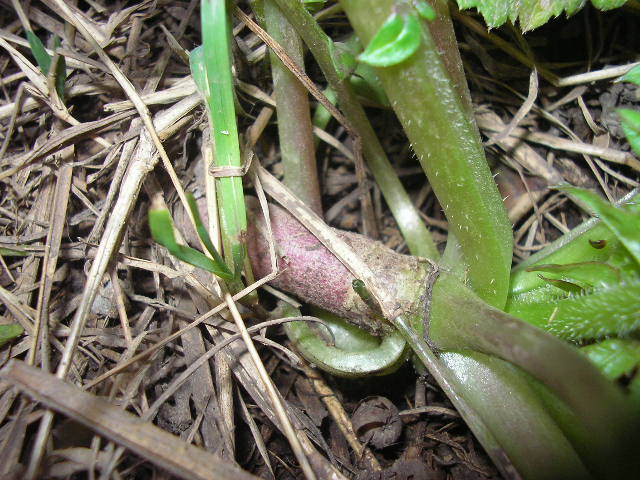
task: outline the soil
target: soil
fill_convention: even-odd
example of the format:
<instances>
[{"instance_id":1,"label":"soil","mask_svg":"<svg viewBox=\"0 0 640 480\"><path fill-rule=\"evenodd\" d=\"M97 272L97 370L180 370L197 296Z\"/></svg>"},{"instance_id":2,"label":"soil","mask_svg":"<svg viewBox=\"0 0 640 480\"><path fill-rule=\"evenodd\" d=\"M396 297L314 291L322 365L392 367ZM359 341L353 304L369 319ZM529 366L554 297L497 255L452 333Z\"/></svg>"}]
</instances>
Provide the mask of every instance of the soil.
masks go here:
<instances>
[{"instance_id":1,"label":"soil","mask_svg":"<svg viewBox=\"0 0 640 480\"><path fill-rule=\"evenodd\" d=\"M57 32L70 67L65 105L78 126L72 128L65 113L53 115L52 100L39 98L8 49L0 49L0 141L0 247L25 249L26 257L4 256L0 277L0 324L18 322L29 327L26 334L1 347L2 360L28 360L48 371L56 371L100 245L108 241L109 217L130 206L126 228L89 312L70 377L75 386L85 386L215 306L217 296L206 291L211 279L174 261L151 240L146 218L152 195L162 195L167 205L175 205L178 197L165 169L157 165L128 206L116 205L120 183L133 173L124 171L134 145L125 143L139 137L140 126L129 104L121 118L110 108L128 98L84 39L47 6L34 2L27 14L37 35L48 42ZM347 380L320 374L331 394L343 408L367 454L358 457L333 418L309 374L272 343L288 344L280 327L270 327L259 349L264 365L297 421L314 441L325 468L330 464L350 479L497 479L502 477L432 378L419 375L409 363L391 376ZM262 478L303 478L299 465L249 364L241 346L209 360L151 416L155 425ZM513 262L518 263L585 219L585 214L548 189L558 177L618 198L639 184L638 170L572 149L515 138L514 144L486 146L513 221L516 241ZM200 43L199 1L78 2L77 7L107 36L101 44L139 92L168 90L189 75L189 68L162 28L172 33L181 49L190 50ZM637 7L601 13L588 6L570 19L560 18L523 37L509 26L490 33L528 50L529 55L560 78L635 62L639 48ZM630 152L615 109L639 105L639 89L611 78L558 88L540 75L535 106L517 125L526 131L605 148L607 152ZM90 419L81 421L72 412L54 417L52 443L45 449L41 477L92 478L111 469L114 478L169 478L159 453L144 455L127 449L110 468L114 447ZM142 415L187 367L221 340L218 330L233 331L220 320L210 321L114 376L92 386L89 391L136 415ZM457 20L455 24L477 114L508 125L528 94L530 69ZM55 399L39 404L4 383L0 384L0 478L22 478L36 450L36 434L47 406L59 410ZM388 108L368 108L369 117L405 186L420 208L441 250L446 243L446 220L419 168L400 126ZM325 216L330 226L360 232L362 223L354 162L323 142L317 149ZM259 98L272 92L269 66L256 35L236 24L234 51L240 131L244 136L265 104ZM208 121L201 105L174 122L179 128L164 144L182 186L203 198L201 148ZM408 249L375 184L371 188L382 243L402 254ZM0 1L0 36L33 62L29 49L17 39L26 35L10 1ZM255 145L258 159L276 175L282 174L275 115ZM273 293L260 290L257 307L241 310L247 325L263 321L275 304ZM335 39L350 31L340 11L321 22ZM48 321L47 348L32 352L35 320ZM342 128L331 122L326 130L350 149L353 144ZM182 93L168 101L148 105L154 115L188 95ZM326 83L309 54L307 69L318 86ZM484 141L497 133L479 121ZM64 197L64 164L73 166ZM473 11L460 13L477 22L482 21ZM158 70L162 73L156 86L149 81ZM534 164L522 164L520 154L534 159Z\"/></svg>"}]
</instances>

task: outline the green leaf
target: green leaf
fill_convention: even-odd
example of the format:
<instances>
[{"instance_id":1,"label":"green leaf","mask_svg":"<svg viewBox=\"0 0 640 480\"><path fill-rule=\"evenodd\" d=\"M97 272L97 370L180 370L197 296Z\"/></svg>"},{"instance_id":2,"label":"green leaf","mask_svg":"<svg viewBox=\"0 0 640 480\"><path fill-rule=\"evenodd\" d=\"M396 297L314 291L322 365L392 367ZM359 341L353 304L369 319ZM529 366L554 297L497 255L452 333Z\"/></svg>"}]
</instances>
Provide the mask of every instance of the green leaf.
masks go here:
<instances>
[{"instance_id":1,"label":"green leaf","mask_svg":"<svg viewBox=\"0 0 640 480\"><path fill-rule=\"evenodd\" d=\"M392 13L371 40L363 53L359 56L359 60L370 65L378 67L387 67L399 64L415 53L419 46L421 41L421 28L419 20L415 14L406 14L400 15Z\"/></svg>"},{"instance_id":2,"label":"green leaf","mask_svg":"<svg viewBox=\"0 0 640 480\"><path fill-rule=\"evenodd\" d=\"M581 349L590 359L593 363L597 365L606 377L612 380L615 380L626 374L630 373L636 366L640 365L640 342L635 340L627 339L611 338L595 344L584 347Z\"/></svg>"},{"instance_id":3,"label":"green leaf","mask_svg":"<svg viewBox=\"0 0 640 480\"><path fill-rule=\"evenodd\" d=\"M633 276L615 284L603 286L581 293L558 297L551 294L530 297L526 294L511 300L507 308L508 313L546 330L558 337L572 341L599 339L609 336L622 336L631 334L640 328L640 278Z\"/></svg>"},{"instance_id":4,"label":"green leaf","mask_svg":"<svg viewBox=\"0 0 640 480\"><path fill-rule=\"evenodd\" d=\"M612 284L621 281L621 271L605 262L593 261L582 262L565 264L540 264L527 268L527 272L543 272L553 276L539 276L546 281L555 285L553 282L558 281L568 282L579 290L570 289L565 291L571 291L575 293L600 285ZM555 286L562 288L559 284Z\"/></svg>"},{"instance_id":5,"label":"green leaf","mask_svg":"<svg viewBox=\"0 0 640 480\"><path fill-rule=\"evenodd\" d=\"M33 31L27 30L27 38L32 52L41 71L45 76L49 75L53 58L48 53L42 41L37 37ZM59 56L56 66L55 75L55 84L56 90L60 99L64 100L64 86L66 78L66 62L63 56ZM61 44L59 37L56 35L53 40L54 49L60 48Z\"/></svg>"},{"instance_id":6,"label":"green leaf","mask_svg":"<svg viewBox=\"0 0 640 480\"><path fill-rule=\"evenodd\" d=\"M623 6L628 0L591 0L592 5L600 10L606 11L607 10L611 10Z\"/></svg>"},{"instance_id":7,"label":"green leaf","mask_svg":"<svg viewBox=\"0 0 640 480\"><path fill-rule=\"evenodd\" d=\"M186 195L190 210L193 216L197 232L203 244L207 250L212 256L215 262L226 267L224 260L218 252L213 243L206 228L203 223L197 207L197 204L195 198L192 193L188 192Z\"/></svg>"},{"instance_id":8,"label":"green leaf","mask_svg":"<svg viewBox=\"0 0 640 480\"><path fill-rule=\"evenodd\" d=\"M64 92L66 77L66 61L64 56L58 54L58 58L56 66L55 79L55 84L56 90L60 99L64 101ZM61 43L59 38L56 34L54 37L54 48L57 49L61 47Z\"/></svg>"},{"instance_id":9,"label":"green leaf","mask_svg":"<svg viewBox=\"0 0 640 480\"><path fill-rule=\"evenodd\" d=\"M326 1L324 0L302 0L302 2L306 10L313 14L321 10L325 5Z\"/></svg>"},{"instance_id":10,"label":"green leaf","mask_svg":"<svg viewBox=\"0 0 640 480\"><path fill-rule=\"evenodd\" d=\"M436 13L432 6L427 3L426 1L422 0L414 0L414 6L418 12L419 15L426 20L431 21L435 20L436 16Z\"/></svg>"},{"instance_id":11,"label":"green leaf","mask_svg":"<svg viewBox=\"0 0 640 480\"><path fill-rule=\"evenodd\" d=\"M41 40L37 37L33 31L27 30L27 38L33 55L40 69L45 76L48 75L51 65L51 57L46 50L44 45Z\"/></svg>"},{"instance_id":12,"label":"green leaf","mask_svg":"<svg viewBox=\"0 0 640 480\"><path fill-rule=\"evenodd\" d=\"M202 253L190 247L178 244L175 237L172 220L168 211L163 209L151 209L149 212L149 224L153 239L158 243L162 245L173 255L177 258L185 262L210 272L226 280L233 280L233 275L224 262L221 263L211 259Z\"/></svg>"},{"instance_id":13,"label":"green leaf","mask_svg":"<svg viewBox=\"0 0 640 480\"><path fill-rule=\"evenodd\" d=\"M25 251L12 248L0 247L0 256L6 256L10 257L15 256L27 256L30 254L29 253Z\"/></svg>"},{"instance_id":14,"label":"green leaf","mask_svg":"<svg viewBox=\"0 0 640 480\"><path fill-rule=\"evenodd\" d=\"M457 0L458 6L462 9L476 8L483 17L490 28L498 27L510 20L514 22L519 22L521 29L525 32L539 27L563 13L570 17L586 5L586 0L523 0L519 1L509 0ZM608 10L617 8L623 5L628 0L592 0L592 5L601 10Z\"/></svg>"},{"instance_id":15,"label":"green leaf","mask_svg":"<svg viewBox=\"0 0 640 480\"><path fill-rule=\"evenodd\" d=\"M190 61L190 67L191 73L197 88L201 95L206 99L210 96L209 91L206 70L204 60L204 53L203 46L199 46L192 50L189 55Z\"/></svg>"},{"instance_id":16,"label":"green leaf","mask_svg":"<svg viewBox=\"0 0 640 480\"><path fill-rule=\"evenodd\" d=\"M618 80L633 83L639 86L640 86L640 65L635 66Z\"/></svg>"},{"instance_id":17,"label":"green leaf","mask_svg":"<svg viewBox=\"0 0 640 480\"><path fill-rule=\"evenodd\" d=\"M639 265L640 263L640 212L636 209L631 211L616 207L610 204L592 192L574 187L560 187L559 190L565 191L595 213L617 237L632 256Z\"/></svg>"},{"instance_id":18,"label":"green leaf","mask_svg":"<svg viewBox=\"0 0 640 480\"><path fill-rule=\"evenodd\" d=\"M23 327L17 324L10 324L8 325L0 325L0 346L17 337L24 333Z\"/></svg>"},{"instance_id":19,"label":"green leaf","mask_svg":"<svg viewBox=\"0 0 640 480\"><path fill-rule=\"evenodd\" d=\"M621 117L623 130L631 147L636 154L636 155L640 155L640 112L635 110L627 109L618 109L617 112Z\"/></svg>"}]
</instances>

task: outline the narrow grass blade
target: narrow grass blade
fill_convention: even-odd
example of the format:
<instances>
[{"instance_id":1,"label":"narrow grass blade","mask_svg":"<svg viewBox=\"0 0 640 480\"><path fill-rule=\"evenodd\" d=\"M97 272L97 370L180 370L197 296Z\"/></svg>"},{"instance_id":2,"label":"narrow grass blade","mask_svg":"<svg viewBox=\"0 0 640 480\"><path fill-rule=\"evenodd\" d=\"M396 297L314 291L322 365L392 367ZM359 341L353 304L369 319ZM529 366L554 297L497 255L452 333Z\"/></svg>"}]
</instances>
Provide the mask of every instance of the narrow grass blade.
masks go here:
<instances>
[{"instance_id":1,"label":"narrow grass blade","mask_svg":"<svg viewBox=\"0 0 640 480\"><path fill-rule=\"evenodd\" d=\"M234 102L230 39L231 35L230 23L225 0L202 0L201 13L203 44L203 52L208 90L207 103L212 125L215 150L215 166L220 167L241 167L241 161ZM247 224L242 181L241 177L234 176L222 177L217 178L217 189L220 208L219 213L225 259L238 280L244 266L245 252L244 238L246 233Z\"/></svg>"},{"instance_id":2,"label":"narrow grass blade","mask_svg":"<svg viewBox=\"0 0 640 480\"><path fill-rule=\"evenodd\" d=\"M27 30L27 38L33 55L40 69L45 76L48 75L49 71L51 67L51 57L46 50L44 45L37 35L33 31Z\"/></svg>"},{"instance_id":3,"label":"narrow grass blade","mask_svg":"<svg viewBox=\"0 0 640 480\"><path fill-rule=\"evenodd\" d=\"M213 244L208 232L201 219L195 198L192 193L187 193L186 197L193 217L197 232L203 244L216 262L224 266L224 259L222 258Z\"/></svg>"},{"instance_id":4,"label":"narrow grass blade","mask_svg":"<svg viewBox=\"0 0 640 480\"><path fill-rule=\"evenodd\" d=\"M169 211L162 209L153 209L149 211L149 223L153 239L158 243L162 245L173 255L177 258L185 262L208 271L226 280L232 280L234 277L224 262L218 262L208 257L202 253L190 247L178 244L173 229L173 225Z\"/></svg>"},{"instance_id":5,"label":"narrow grass blade","mask_svg":"<svg viewBox=\"0 0 640 480\"><path fill-rule=\"evenodd\" d=\"M27 256L30 254L29 253L25 251L12 248L2 247L0 247L0 256L10 256L8 257L17 256Z\"/></svg>"},{"instance_id":6,"label":"narrow grass blade","mask_svg":"<svg viewBox=\"0 0 640 480\"><path fill-rule=\"evenodd\" d=\"M16 324L11 324L7 325L0 325L0 346L13 339L23 334L24 330L20 325Z\"/></svg>"}]
</instances>

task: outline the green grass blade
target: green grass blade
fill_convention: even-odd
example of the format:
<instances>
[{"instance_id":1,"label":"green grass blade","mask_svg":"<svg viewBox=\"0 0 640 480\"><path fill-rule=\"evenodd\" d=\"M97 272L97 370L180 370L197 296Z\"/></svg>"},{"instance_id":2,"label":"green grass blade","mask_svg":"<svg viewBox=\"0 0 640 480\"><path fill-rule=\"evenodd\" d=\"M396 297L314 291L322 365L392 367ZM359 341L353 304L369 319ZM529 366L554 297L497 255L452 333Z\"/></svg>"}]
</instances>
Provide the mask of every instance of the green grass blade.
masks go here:
<instances>
[{"instance_id":1,"label":"green grass blade","mask_svg":"<svg viewBox=\"0 0 640 480\"><path fill-rule=\"evenodd\" d=\"M37 37L33 31L27 30L27 38L33 55L40 69L45 76L48 75L51 65L52 58L48 53L44 45L41 40Z\"/></svg>"},{"instance_id":2,"label":"green grass blade","mask_svg":"<svg viewBox=\"0 0 640 480\"><path fill-rule=\"evenodd\" d=\"M27 252L22 250L11 248L4 247L0 247L0 256L7 256L11 257L16 256L27 256L30 254Z\"/></svg>"},{"instance_id":3,"label":"green grass blade","mask_svg":"<svg viewBox=\"0 0 640 480\"><path fill-rule=\"evenodd\" d=\"M232 34L224 0L202 0L201 16L205 67L209 95L207 101L213 131L212 136L215 148L215 164L219 167L241 167L241 161L234 102L230 39ZM227 264L231 266L237 280L243 268L246 250L243 239L246 233L247 224L242 181L241 177L218 177L216 183L219 205L220 224L225 257Z\"/></svg>"},{"instance_id":4,"label":"green grass blade","mask_svg":"<svg viewBox=\"0 0 640 480\"><path fill-rule=\"evenodd\" d=\"M24 333L24 328L17 324L10 324L8 325L0 325L0 346L17 337Z\"/></svg>"},{"instance_id":5,"label":"green grass blade","mask_svg":"<svg viewBox=\"0 0 640 480\"><path fill-rule=\"evenodd\" d=\"M210 272L224 279L229 281L233 279L233 275L225 263L217 261L190 247L178 244L175 237L172 220L168 211L163 209L153 209L149 211L149 223L152 236L155 241L163 246L173 255L180 260Z\"/></svg>"},{"instance_id":6,"label":"green grass blade","mask_svg":"<svg viewBox=\"0 0 640 480\"><path fill-rule=\"evenodd\" d=\"M66 61L64 56L58 54L58 58L56 66L55 77L55 84L56 90L60 99L64 101L65 86L66 76ZM54 38L54 49L58 49L62 46L59 38L57 35Z\"/></svg>"},{"instance_id":7,"label":"green grass blade","mask_svg":"<svg viewBox=\"0 0 640 480\"><path fill-rule=\"evenodd\" d=\"M197 232L203 244L207 250L212 256L215 261L220 264L224 264L224 259L222 258L213 244L208 232L201 219L195 198L192 193L187 193L187 200L193 217Z\"/></svg>"}]
</instances>

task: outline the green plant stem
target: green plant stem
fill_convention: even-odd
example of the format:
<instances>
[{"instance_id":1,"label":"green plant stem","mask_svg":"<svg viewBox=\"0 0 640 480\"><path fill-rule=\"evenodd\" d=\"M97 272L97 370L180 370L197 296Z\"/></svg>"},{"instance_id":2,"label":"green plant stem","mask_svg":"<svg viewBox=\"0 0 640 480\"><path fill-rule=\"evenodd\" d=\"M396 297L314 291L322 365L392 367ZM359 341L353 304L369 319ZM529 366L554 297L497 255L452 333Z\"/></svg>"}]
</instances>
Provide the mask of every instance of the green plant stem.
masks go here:
<instances>
[{"instance_id":1,"label":"green plant stem","mask_svg":"<svg viewBox=\"0 0 640 480\"><path fill-rule=\"evenodd\" d=\"M394 319L394 324L419 359L426 367L450 400L505 478L512 478L514 466L527 472L527 479L568 478L590 478L578 474L585 470L576 457L574 449L568 444L536 397L521 379L514 375L513 367L504 362L469 351L444 353L440 358L436 355L412 326L413 322L401 315ZM523 424L529 428L521 430L522 436L514 432L520 429ZM500 416L505 409L512 409L508 414ZM509 417L513 422L504 422Z\"/></svg>"},{"instance_id":2,"label":"green plant stem","mask_svg":"<svg viewBox=\"0 0 640 480\"><path fill-rule=\"evenodd\" d=\"M574 349L562 341L532 326L487 305L448 274L441 274L434 288L431 314L428 335L436 347L443 350L472 350L501 358L518 366L549 386L556 395L567 404L590 435L588 443L575 444L583 461L594 472L606 478L633 478L626 475L638 468L637 458L640 458L640 413L622 393L619 388L601 375L596 368Z\"/></svg>"},{"instance_id":3,"label":"green plant stem","mask_svg":"<svg viewBox=\"0 0 640 480\"><path fill-rule=\"evenodd\" d=\"M219 167L241 167L241 161L234 102L230 44L231 34L229 19L227 14L225 0L202 0L202 10L201 14L203 43L208 90L207 98L213 133L215 165ZM247 224L242 182L242 178L235 176L217 178L216 184L219 207L220 222L225 258L236 278L235 283L239 284L240 274L245 265L246 250L244 240Z\"/></svg>"},{"instance_id":4,"label":"green plant stem","mask_svg":"<svg viewBox=\"0 0 640 480\"><path fill-rule=\"evenodd\" d=\"M271 50L270 57L277 113L281 156L284 170L284 182L292 191L296 195L318 215L322 216L322 208L309 103L307 90ZM302 69L304 65L302 43L298 35L277 6L268 0L264 5L264 11L266 30L284 49L292 60Z\"/></svg>"},{"instance_id":5,"label":"green plant stem","mask_svg":"<svg viewBox=\"0 0 640 480\"><path fill-rule=\"evenodd\" d=\"M391 103L406 132L449 222L449 228L455 235L463 252L471 284L481 297L498 308L503 308L507 298L512 250L512 229L498 191L486 161L477 129L468 116L465 103L448 72L429 31L423 21L421 46L416 53L398 65L376 69ZM364 44L368 42L395 8L412 8L409 2L388 0L342 0L342 4L356 33ZM440 17L447 13L439 8Z\"/></svg>"},{"instance_id":6,"label":"green plant stem","mask_svg":"<svg viewBox=\"0 0 640 480\"><path fill-rule=\"evenodd\" d=\"M522 478L559 479L592 478L562 430L547 410L538 393L531 385L531 380L521 370L498 358L476 352L443 352L439 358L452 383L474 410L482 413L483 420Z\"/></svg>"},{"instance_id":7,"label":"green plant stem","mask_svg":"<svg viewBox=\"0 0 640 480\"><path fill-rule=\"evenodd\" d=\"M305 9L301 2L286 0L274 0L309 48L322 70L332 89L336 92L339 106L352 127L360 135L364 155L376 181L380 188L391 211L394 216L412 254L434 259L440 256L432 238L392 167L362 107L345 78L348 73L340 71L334 55L335 49L333 42L323 31L313 18Z\"/></svg>"}]
</instances>

